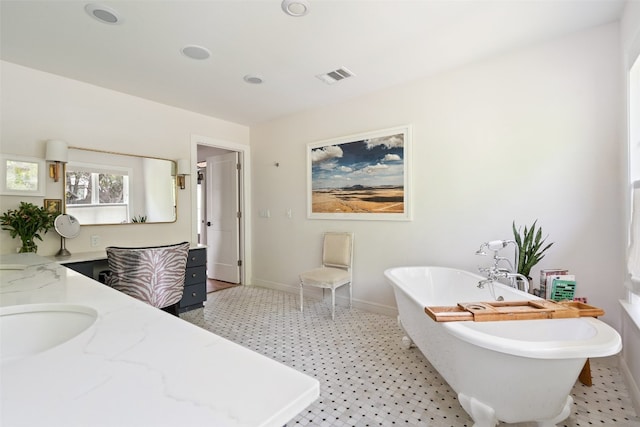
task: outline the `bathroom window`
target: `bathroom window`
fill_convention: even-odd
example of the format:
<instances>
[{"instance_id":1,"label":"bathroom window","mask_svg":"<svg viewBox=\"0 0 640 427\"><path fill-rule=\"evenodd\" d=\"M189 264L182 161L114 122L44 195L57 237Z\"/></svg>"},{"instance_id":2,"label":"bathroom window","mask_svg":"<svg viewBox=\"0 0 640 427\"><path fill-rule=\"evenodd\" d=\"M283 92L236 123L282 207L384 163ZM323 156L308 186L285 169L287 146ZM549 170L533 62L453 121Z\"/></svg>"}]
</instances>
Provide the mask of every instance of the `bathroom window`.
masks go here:
<instances>
[{"instance_id":1,"label":"bathroom window","mask_svg":"<svg viewBox=\"0 0 640 427\"><path fill-rule=\"evenodd\" d=\"M640 56L636 60L629 73L629 167L630 182L632 182L640 180Z\"/></svg>"},{"instance_id":2,"label":"bathroom window","mask_svg":"<svg viewBox=\"0 0 640 427\"><path fill-rule=\"evenodd\" d=\"M632 218L629 233L630 248L628 256L628 268L630 273L635 276L639 276L640 266L640 194L640 152L640 56L635 61L629 72L629 79L628 83L629 93L628 123L629 129L628 142L629 140L629 177L633 190L631 202L632 208ZM628 301L633 304L640 306L640 285L637 280L631 280L629 287L629 297Z\"/></svg>"},{"instance_id":3,"label":"bathroom window","mask_svg":"<svg viewBox=\"0 0 640 427\"><path fill-rule=\"evenodd\" d=\"M66 165L65 182L65 198L66 212L76 217L81 224L88 224L101 223L95 221L108 221L108 223L122 223L129 222L129 180L130 172L125 168L106 168L93 165L74 164L70 163Z\"/></svg>"},{"instance_id":4,"label":"bathroom window","mask_svg":"<svg viewBox=\"0 0 640 427\"><path fill-rule=\"evenodd\" d=\"M628 233L629 246L627 254L627 271L629 275L628 281L626 285L629 290L629 303L638 303L638 299L634 296L640 296L640 180L636 180L632 185L631 200L631 212L629 224L629 235Z\"/></svg>"},{"instance_id":5,"label":"bathroom window","mask_svg":"<svg viewBox=\"0 0 640 427\"><path fill-rule=\"evenodd\" d=\"M123 174L103 173L80 171L68 171L66 185L66 205L85 205L90 204L94 205L105 204L126 204L127 200L128 176Z\"/></svg>"}]
</instances>

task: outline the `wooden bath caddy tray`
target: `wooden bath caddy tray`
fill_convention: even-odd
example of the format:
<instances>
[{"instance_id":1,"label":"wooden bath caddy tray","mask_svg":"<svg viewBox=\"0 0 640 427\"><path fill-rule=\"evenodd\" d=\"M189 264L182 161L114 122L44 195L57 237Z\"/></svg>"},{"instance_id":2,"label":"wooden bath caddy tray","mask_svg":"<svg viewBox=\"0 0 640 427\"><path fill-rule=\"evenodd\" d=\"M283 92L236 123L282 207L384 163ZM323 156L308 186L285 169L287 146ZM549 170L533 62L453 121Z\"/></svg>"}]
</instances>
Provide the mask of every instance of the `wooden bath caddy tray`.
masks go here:
<instances>
[{"instance_id":1,"label":"wooden bath caddy tray","mask_svg":"<svg viewBox=\"0 0 640 427\"><path fill-rule=\"evenodd\" d=\"M459 303L455 306L435 306L425 307L425 312L434 320L439 322L456 321L492 321L515 320L550 319L564 318L593 317L604 315L604 310L581 302L574 301L558 302L547 300L527 300L525 301L506 301Z\"/></svg>"}]
</instances>

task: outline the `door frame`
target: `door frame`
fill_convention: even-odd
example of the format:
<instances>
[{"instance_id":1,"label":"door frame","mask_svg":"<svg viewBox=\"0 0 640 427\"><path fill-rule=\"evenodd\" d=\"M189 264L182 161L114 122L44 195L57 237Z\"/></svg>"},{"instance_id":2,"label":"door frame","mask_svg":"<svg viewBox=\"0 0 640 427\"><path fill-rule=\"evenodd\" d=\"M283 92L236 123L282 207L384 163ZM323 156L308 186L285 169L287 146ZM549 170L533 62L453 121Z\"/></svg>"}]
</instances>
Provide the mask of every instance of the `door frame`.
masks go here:
<instances>
[{"instance_id":1,"label":"door frame","mask_svg":"<svg viewBox=\"0 0 640 427\"><path fill-rule=\"evenodd\" d=\"M250 178L250 146L199 135L191 135L191 159L197 160L197 146L202 145L214 147L237 152L239 153L239 161L241 165L240 181L239 185L241 218L240 219L240 257L242 261L240 272L242 285L250 285L252 278L250 274L251 270L251 221L249 220L251 211L250 204L251 197ZM197 174L191 174L188 178L190 181L190 187L192 204L191 213L191 241L197 241L198 226L197 221L197 208L196 204L197 198Z\"/></svg>"}]
</instances>

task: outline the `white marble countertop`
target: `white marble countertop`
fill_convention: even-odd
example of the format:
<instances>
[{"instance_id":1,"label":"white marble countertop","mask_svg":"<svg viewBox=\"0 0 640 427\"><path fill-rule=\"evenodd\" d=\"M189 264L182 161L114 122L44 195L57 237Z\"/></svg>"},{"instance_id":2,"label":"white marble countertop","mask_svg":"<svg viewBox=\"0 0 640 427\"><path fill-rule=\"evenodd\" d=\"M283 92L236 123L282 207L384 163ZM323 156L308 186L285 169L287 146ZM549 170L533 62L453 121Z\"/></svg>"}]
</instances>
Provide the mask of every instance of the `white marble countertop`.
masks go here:
<instances>
[{"instance_id":1,"label":"white marble countertop","mask_svg":"<svg viewBox=\"0 0 640 427\"><path fill-rule=\"evenodd\" d=\"M0 270L0 311L5 307L25 304L52 303L74 304L92 307L98 314L96 322L86 330L65 343L41 353L0 363L0 426L133 426L138 427L181 426L282 426L319 397L319 382L313 378L114 290L47 259L31 254L0 256L0 266L30 265L22 270Z\"/></svg>"}]
</instances>

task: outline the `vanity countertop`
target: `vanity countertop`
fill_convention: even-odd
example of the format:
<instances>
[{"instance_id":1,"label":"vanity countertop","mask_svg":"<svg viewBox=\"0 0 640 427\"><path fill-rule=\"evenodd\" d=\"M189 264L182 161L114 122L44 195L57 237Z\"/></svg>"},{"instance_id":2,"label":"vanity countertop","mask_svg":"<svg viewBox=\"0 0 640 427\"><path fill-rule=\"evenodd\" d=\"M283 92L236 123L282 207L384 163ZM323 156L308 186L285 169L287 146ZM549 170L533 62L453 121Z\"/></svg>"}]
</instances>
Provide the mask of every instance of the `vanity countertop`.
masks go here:
<instances>
[{"instance_id":1,"label":"vanity countertop","mask_svg":"<svg viewBox=\"0 0 640 427\"><path fill-rule=\"evenodd\" d=\"M48 259L32 254L0 255L0 266L25 269L0 270L0 312L10 306L47 303L89 306L97 311L97 319L93 325L65 343L40 353L0 363L0 426L106 426L110 427L211 426L283 426L319 397L319 382L313 378L101 284Z\"/></svg>"}]
</instances>

